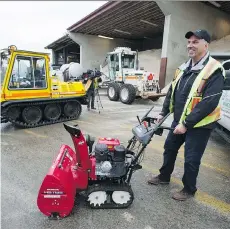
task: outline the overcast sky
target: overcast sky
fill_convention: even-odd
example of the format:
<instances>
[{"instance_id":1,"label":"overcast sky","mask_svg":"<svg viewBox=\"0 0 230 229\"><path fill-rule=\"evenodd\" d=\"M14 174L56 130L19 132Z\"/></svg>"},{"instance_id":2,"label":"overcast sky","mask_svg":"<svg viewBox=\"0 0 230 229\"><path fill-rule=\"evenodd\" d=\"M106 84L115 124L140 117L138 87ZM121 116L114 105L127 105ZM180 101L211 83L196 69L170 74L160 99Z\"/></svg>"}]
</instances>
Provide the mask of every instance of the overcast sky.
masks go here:
<instances>
[{"instance_id":1,"label":"overcast sky","mask_svg":"<svg viewBox=\"0 0 230 229\"><path fill-rule=\"evenodd\" d=\"M22 2L16 1L17 2L9 1L0 1L0 49L6 48L10 45L16 45L18 49L24 49L35 51L47 52L44 47L63 36L67 28L81 19L105 3L106 1L57 1L44 1L38 2L36 1L32 2L26 1Z\"/></svg>"}]
</instances>

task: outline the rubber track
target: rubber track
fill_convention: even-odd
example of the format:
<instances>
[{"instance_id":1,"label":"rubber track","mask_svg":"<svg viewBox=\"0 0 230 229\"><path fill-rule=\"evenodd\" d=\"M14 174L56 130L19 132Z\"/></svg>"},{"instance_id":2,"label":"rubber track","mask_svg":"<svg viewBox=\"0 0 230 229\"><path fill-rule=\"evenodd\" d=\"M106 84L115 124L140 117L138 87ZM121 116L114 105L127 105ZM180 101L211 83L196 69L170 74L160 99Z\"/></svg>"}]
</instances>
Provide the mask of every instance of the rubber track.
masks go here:
<instances>
[{"instance_id":1,"label":"rubber track","mask_svg":"<svg viewBox=\"0 0 230 229\"><path fill-rule=\"evenodd\" d=\"M17 106L18 107L24 107L30 105L28 106L42 105L53 104L51 103L57 104L57 101L35 102L31 102L18 104L14 104L10 105L4 109L3 114L4 119L6 119L10 122L14 124L16 126L24 128L33 128L41 126L49 125L62 122L78 119L77 118L81 115L82 111L82 106L80 102L78 100L74 99L69 99L65 100L62 100L59 104L72 101L77 102L75 101L79 102L81 108L79 114L75 116L71 117L63 117L63 115L62 113L59 119L55 121L51 121L42 119L39 123L35 124L28 124L22 121L18 121L11 119L8 117L6 117L7 110L11 107Z\"/></svg>"},{"instance_id":2,"label":"rubber track","mask_svg":"<svg viewBox=\"0 0 230 229\"><path fill-rule=\"evenodd\" d=\"M110 203L107 202L99 206L95 206L88 201L87 201L90 207L94 209L112 209L127 208L131 205L134 199L134 195L130 185L124 184L104 185L106 184L101 185L95 184L88 188L87 194L88 196L89 195L94 192L99 191L106 191L108 195L108 192L119 191L126 191L130 193L131 197L130 201L128 203L124 204L117 204L113 202L112 197L111 198L110 197L111 201ZM88 197L87 195L87 199L88 199Z\"/></svg>"}]
</instances>

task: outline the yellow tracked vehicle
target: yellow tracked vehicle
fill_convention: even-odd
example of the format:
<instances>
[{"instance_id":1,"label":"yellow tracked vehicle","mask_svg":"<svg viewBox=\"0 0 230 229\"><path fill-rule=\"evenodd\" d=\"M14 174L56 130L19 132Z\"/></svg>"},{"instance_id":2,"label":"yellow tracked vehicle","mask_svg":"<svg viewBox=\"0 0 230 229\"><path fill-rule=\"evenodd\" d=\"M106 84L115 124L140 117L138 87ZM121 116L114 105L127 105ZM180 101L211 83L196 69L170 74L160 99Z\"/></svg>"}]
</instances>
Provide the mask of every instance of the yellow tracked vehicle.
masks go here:
<instances>
[{"instance_id":1,"label":"yellow tracked vehicle","mask_svg":"<svg viewBox=\"0 0 230 229\"><path fill-rule=\"evenodd\" d=\"M79 117L82 111L82 105L87 105L87 98L85 88L82 82L62 82L55 76L51 76L49 64L50 64L49 54L44 53L20 50L17 50L16 46L11 46L7 49L0 50L0 62L1 90L1 123L10 122L18 126L28 128L46 125L76 119Z\"/></svg>"}]
</instances>

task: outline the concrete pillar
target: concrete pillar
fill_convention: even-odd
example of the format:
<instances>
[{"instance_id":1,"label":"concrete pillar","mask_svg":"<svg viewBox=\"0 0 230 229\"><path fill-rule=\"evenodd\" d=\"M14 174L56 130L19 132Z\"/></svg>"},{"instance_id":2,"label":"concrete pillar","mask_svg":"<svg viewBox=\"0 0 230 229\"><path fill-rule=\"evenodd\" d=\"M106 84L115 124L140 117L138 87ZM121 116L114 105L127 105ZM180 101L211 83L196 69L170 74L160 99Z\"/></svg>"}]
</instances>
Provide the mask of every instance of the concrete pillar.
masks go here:
<instances>
[{"instance_id":1,"label":"concrete pillar","mask_svg":"<svg viewBox=\"0 0 230 229\"><path fill-rule=\"evenodd\" d=\"M199 29L206 29L211 34L212 40L221 38L230 34L230 16L222 11L206 5L200 2L194 2L186 1L182 2L158 1L157 3L166 17L165 20L165 24L163 42L162 51L161 70L160 77L161 87L167 85L172 79L174 75L176 68L184 62L188 60L187 52L186 48L187 44L187 41L184 36L187 31Z\"/></svg>"},{"instance_id":2,"label":"concrete pillar","mask_svg":"<svg viewBox=\"0 0 230 229\"><path fill-rule=\"evenodd\" d=\"M104 62L107 53L112 51L116 47L123 46L130 47L130 45L129 41L125 41L124 39L107 39L101 38L97 36L83 34L77 33L69 32L69 36L72 40L80 45L80 63L84 70L91 69L96 69L94 68L100 69L100 65Z\"/></svg>"},{"instance_id":3,"label":"concrete pillar","mask_svg":"<svg viewBox=\"0 0 230 229\"><path fill-rule=\"evenodd\" d=\"M69 35L72 40L80 45L80 63L85 71L89 69L99 68L100 65L105 58L107 52L112 51L111 43L113 43L112 40L99 38L96 36L87 35L78 33L69 32Z\"/></svg>"},{"instance_id":4,"label":"concrete pillar","mask_svg":"<svg viewBox=\"0 0 230 229\"><path fill-rule=\"evenodd\" d=\"M163 40L162 47L161 62L160 66L159 81L160 88L164 88L165 84L166 71L167 65L167 55L168 51L169 35L170 29L171 15L167 15L165 18L164 29Z\"/></svg>"}]
</instances>

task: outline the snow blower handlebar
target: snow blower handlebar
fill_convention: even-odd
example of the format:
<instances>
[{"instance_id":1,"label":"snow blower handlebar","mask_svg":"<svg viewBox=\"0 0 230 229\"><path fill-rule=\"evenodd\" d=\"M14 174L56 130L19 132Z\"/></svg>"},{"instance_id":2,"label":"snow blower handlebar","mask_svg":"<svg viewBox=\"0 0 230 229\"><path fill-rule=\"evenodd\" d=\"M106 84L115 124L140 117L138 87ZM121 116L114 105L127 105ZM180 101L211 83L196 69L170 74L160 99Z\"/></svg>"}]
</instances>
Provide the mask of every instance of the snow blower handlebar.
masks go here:
<instances>
[{"instance_id":1,"label":"snow blower handlebar","mask_svg":"<svg viewBox=\"0 0 230 229\"><path fill-rule=\"evenodd\" d=\"M131 138L127 147L129 153L132 152L133 156L134 154L134 158L131 163L129 173L126 180L127 184L129 184L133 173L134 171L142 168L139 161L140 156L142 155L145 149L150 142L154 134L158 135L162 135L164 129L170 130L174 130L174 128L163 126L162 125L166 119L167 119L170 114L169 112L161 121L156 124L155 121L157 121L157 118L147 117L147 115L152 111L153 107L144 115L140 122L140 120L138 116L139 125L135 126L132 130L134 136ZM138 142L143 144L141 148L136 154L133 152L129 150L131 146L131 145L135 145L138 140ZM144 122L148 122L148 126L145 125ZM151 123L155 124L154 128L153 126L152 128Z\"/></svg>"},{"instance_id":2,"label":"snow blower handlebar","mask_svg":"<svg viewBox=\"0 0 230 229\"><path fill-rule=\"evenodd\" d=\"M146 117L142 119L143 121L144 123L144 121L148 122L148 125L150 128L151 124L151 123L155 124L155 131L160 130L166 129L169 130L173 130L175 129L170 127L164 126L162 126L162 125L166 119L167 119L170 114L169 112L160 122L156 123L157 119L158 118Z\"/></svg>"},{"instance_id":3,"label":"snow blower handlebar","mask_svg":"<svg viewBox=\"0 0 230 229\"><path fill-rule=\"evenodd\" d=\"M143 122L146 117L147 119L148 114L151 112L154 107L153 105L149 110L150 111L146 111L148 112L142 117L141 122Z\"/></svg>"},{"instance_id":4,"label":"snow blower handlebar","mask_svg":"<svg viewBox=\"0 0 230 229\"><path fill-rule=\"evenodd\" d=\"M170 130L174 130L174 128L163 126L162 125L166 119L167 119L170 114L169 112L161 121L156 124L155 122L157 119L158 118L147 117L147 115L145 115L142 119L141 118L142 122L141 124L133 128L133 133L134 135L132 139L131 139L127 148L129 148L132 143L136 138L141 144L142 142L142 146L140 150L135 157L135 158L132 163L135 166L139 158L142 154L144 150L150 142L154 134L158 135L162 135L164 129ZM143 121L144 123L145 121L149 123L149 125L148 123L149 128L145 125L143 125ZM151 127L151 123L153 123L156 125L153 127ZM151 107L151 109L145 114L149 114L149 113L152 109Z\"/></svg>"},{"instance_id":5,"label":"snow blower handlebar","mask_svg":"<svg viewBox=\"0 0 230 229\"><path fill-rule=\"evenodd\" d=\"M165 116L163 118L159 123L158 121L157 125L156 123L157 119L158 118L148 117L148 115L152 110L154 108L154 104L146 113L142 118L141 121L137 115L137 119L138 119L140 126L144 121L148 122L148 127L152 126L151 125L151 123L156 124L154 130L155 128L155 131L159 129L163 130L164 129L170 130L174 130L174 128L163 126L161 126L168 117L171 114L169 113Z\"/></svg>"},{"instance_id":6,"label":"snow blower handlebar","mask_svg":"<svg viewBox=\"0 0 230 229\"><path fill-rule=\"evenodd\" d=\"M146 113L142 118L141 121L137 115L137 118L140 124L145 121L149 122L148 123L149 128L151 125L151 123L157 124L154 122L157 121L157 118L148 117L148 115L152 110L154 108L154 104ZM169 127L161 126L162 123L167 119L170 114L169 112L159 123L156 123L158 124L154 127L158 129L158 128L163 129L174 130L173 128Z\"/></svg>"}]
</instances>

